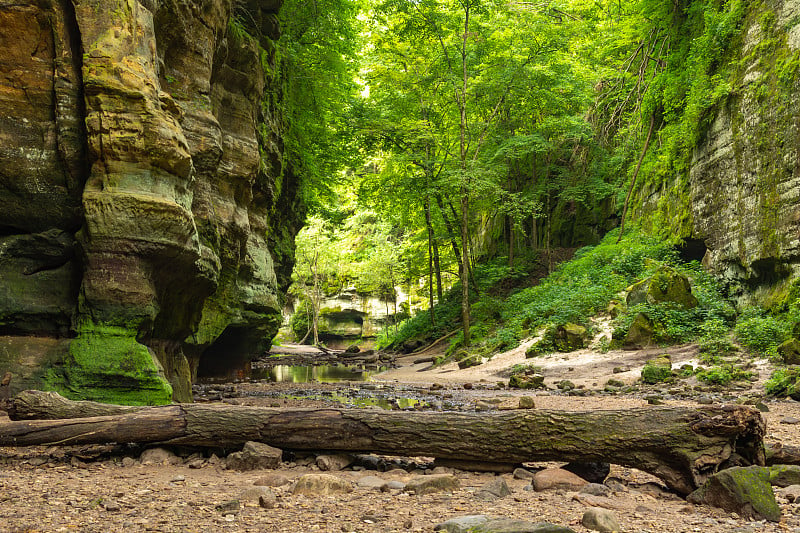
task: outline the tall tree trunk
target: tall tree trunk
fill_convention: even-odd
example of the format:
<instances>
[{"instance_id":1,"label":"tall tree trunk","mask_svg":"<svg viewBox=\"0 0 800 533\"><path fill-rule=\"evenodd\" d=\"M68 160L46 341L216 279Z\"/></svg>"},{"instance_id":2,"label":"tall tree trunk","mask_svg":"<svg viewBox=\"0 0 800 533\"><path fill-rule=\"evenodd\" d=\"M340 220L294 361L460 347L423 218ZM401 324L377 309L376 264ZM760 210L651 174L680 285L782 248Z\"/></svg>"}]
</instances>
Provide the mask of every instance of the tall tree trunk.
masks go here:
<instances>
[{"instance_id":1,"label":"tall tree trunk","mask_svg":"<svg viewBox=\"0 0 800 533\"><path fill-rule=\"evenodd\" d=\"M650 118L650 122L646 139L643 149L641 153L633 176L626 196L620 228L617 241L615 242L619 243L623 235L630 200L643 160L648 150L654 128L655 120L655 113L653 113Z\"/></svg>"},{"instance_id":2,"label":"tall tree trunk","mask_svg":"<svg viewBox=\"0 0 800 533\"><path fill-rule=\"evenodd\" d=\"M321 303L321 293L319 285L318 266L319 253L315 252L313 267L314 291L314 295L312 304L313 316L312 327L314 342L314 346L319 345L318 325Z\"/></svg>"},{"instance_id":3,"label":"tall tree trunk","mask_svg":"<svg viewBox=\"0 0 800 533\"><path fill-rule=\"evenodd\" d=\"M454 222L450 219L446 209L444 201L440 193L437 192L434 196L435 198L444 222L457 264L459 273L461 272L461 268L462 258L460 249L454 228ZM450 207L455 215L455 211L453 208L451 203ZM458 220L458 218L454 216L454 220Z\"/></svg>"},{"instance_id":4,"label":"tall tree trunk","mask_svg":"<svg viewBox=\"0 0 800 533\"><path fill-rule=\"evenodd\" d=\"M508 263L509 267L513 269L514 265L514 248L515 244L514 239L514 232L513 219L510 217L508 217L510 230L509 235L509 246Z\"/></svg>"},{"instance_id":5,"label":"tall tree trunk","mask_svg":"<svg viewBox=\"0 0 800 533\"><path fill-rule=\"evenodd\" d=\"M467 181L467 97L468 79L467 56L467 42L469 33L470 15L470 3L464 4L464 28L462 38L461 58L462 72L462 85L460 99L458 97L460 114L460 156L462 176L461 197L461 249L463 256L461 269L462 299L461 307L463 336L462 343L465 347L470 345L470 293L469 289L470 279L469 234L469 189Z\"/></svg>"},{"instance_id":6,"label":"tall tree trunk","mask_svg":"<svg viewBox=\"0 0 800 533\"><path fill-rule=\"evenodd\" d=\"M436 268L438 271L438 256L434 260L434 255L438 255L435 244L435 233L432 225L430 203L430 195L426 193L424 204L426 224L428 233L428 260L429 282L429 304L431 324L435 327L434 304L434 263L436 263ZM440 272L436 272L437 293L440 301L442 292L441 281L441 276Z\"/></svg>"}]
</instances>

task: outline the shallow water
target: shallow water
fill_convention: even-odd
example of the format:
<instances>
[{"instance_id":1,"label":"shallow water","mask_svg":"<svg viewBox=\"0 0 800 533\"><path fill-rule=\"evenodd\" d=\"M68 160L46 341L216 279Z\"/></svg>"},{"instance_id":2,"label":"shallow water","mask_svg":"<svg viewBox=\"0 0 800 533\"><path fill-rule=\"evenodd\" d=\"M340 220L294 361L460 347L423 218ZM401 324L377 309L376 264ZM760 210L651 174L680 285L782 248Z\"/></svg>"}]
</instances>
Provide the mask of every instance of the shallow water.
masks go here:
<instances>
[{"instance_id":1,"label":"shallow water","mask_svg":"<svg viewBox=\"0 0 800 533\"><path fill-rule=\"evenodd\" d=\"M316 382L320 383L359 382L369 381L372 376L387 370L386 366L374 366L367 368L360 366L332 365L280 365L254 368L248 363L244 368L233 371L228 375L214 376L200 376L197 383L206 384L225 383L235 381L263 381L275 383L309 383Z\"/></svg>"},{"instance_id":2,"label":"shallow water","mask_svg":"<svg viewBox=\"0 0 800 533\"><path fill-rule=\"evenodd\" d=\"M307 365L280 365L269 368L252 369L250 379L274 382L306 383L310 382L331 383L347 381L369 381L373 375L385 371L387 367L380 367L370 370L356 366L332 365L319 365L315 366Z\"/></svg>"}]
</instances>

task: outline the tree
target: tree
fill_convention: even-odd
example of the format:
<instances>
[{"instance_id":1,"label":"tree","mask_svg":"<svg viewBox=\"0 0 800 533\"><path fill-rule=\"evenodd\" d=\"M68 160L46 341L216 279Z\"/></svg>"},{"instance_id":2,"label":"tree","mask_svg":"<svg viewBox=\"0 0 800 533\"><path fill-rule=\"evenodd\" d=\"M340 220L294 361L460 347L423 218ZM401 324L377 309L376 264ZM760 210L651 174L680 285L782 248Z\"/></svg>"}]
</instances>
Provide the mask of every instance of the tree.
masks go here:
<instances>
[{"instance_id":1,"label":"tree","mask_svg":"<svg viewBox=\"0 0 800 533\"><path fill-rule=\"evenodd\" d=\"M457 263L461 285L461 343L470 344L470 281L480 214L496 212L510 219L511 234L522 229L522 220L538 215L538 200L525 191L526 184L508 181L510 163L518 164L498 155L504 150L503 139L514 136L519 129L528 130L516 138L531 140L529 153L546 144L537 144L536 125L552 114L562 117L586 110L589 83L574 73L565 34L552 9L539 9L527 4L490 0L421 0L414 2L385 1L377 4L373 16L369 61L363 75L370 93L363 130L389 154L387 167L398 169L408 195L420 208L429 238L429 257L435 256L435 234L430 205L436 204ZM542 71L561 74L550 76L545 87L530 83L544 79ZM521 110L526 118L523 126L512 116ZM548 180L551 166L562 161L549 160L546 164ZM513 237L509 237L509 251L513 263ZM571 81L579 89L568 88ZM555 13L564 19L564 12Z\"/></svg>"}]
</instances>

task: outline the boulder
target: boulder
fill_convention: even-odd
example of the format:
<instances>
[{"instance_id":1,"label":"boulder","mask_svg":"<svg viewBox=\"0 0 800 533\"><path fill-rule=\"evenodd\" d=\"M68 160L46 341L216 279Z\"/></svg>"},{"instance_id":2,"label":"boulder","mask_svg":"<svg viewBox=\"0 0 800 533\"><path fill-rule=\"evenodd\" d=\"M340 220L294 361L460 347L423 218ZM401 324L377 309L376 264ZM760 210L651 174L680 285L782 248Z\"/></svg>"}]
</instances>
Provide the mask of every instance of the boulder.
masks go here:
<instances>
[{"instance_id":1,"label":"boulder","mask_svg":"<svg viewBox=\"0 0 800 533\"><path fill-rule=\"evenodd\" d=\"M379 489L387 485L387 481L376 476L369 475L359 478L356 483L361 488L375 489Z\"/></svg>"},{"instance_id":2,"label":"boulder","mask_svg":"<svg viewBox=\"0 0 800 533\"><path fill-rule=\"evenodd\" d=\"M654 335L655 325L653 321L643 313L637 313L623 340L623 348L628 349L642 349L652 344Z\"/></svg>"},{"instance_id":3,"label":"boulder","mask_svg":"<svg viewBox=\"0 0 800 533\"><path fill-rule=\"evenodd\" d=\"M473 533L575 533L575 531L567 527L545 522L539 522L535 523L517 519L499 518L497 519L491 519L471 530Z\"/></svg>"},{"instance_id":4,"label":"boulder","mask_svg":"<svg viewBox=\"0 0 800 533\"><path fill-rule=\"evenodd\" d=\"M588 333L585 327L572 323L566 323L557 328L554 342L557 349L561 352L571 352L585 347L585 344L588 339Z\"/></svg>"},{"instance_id":5,"label":"boulder","mask_svg":"<svg viewBox=\"0 0 800 533\"><path fill-rule=\"evenodd\" d=\"M302 494L308 496L321 496L350 493L354 490L353 485L348 481L330 474L321 474L313 473L301 476L297 481L293 490L293 495Z\"/></svg>"},{"instance_id":6,"label":"boulder","mask_svg":"<svg viewBox=\"0 0 800 533\"><path fill-rule=\"evenodd\" d=\"M642 369L641 373L643 382L649 384L654 384L663 382L672 377L672 366L670 357L666 353L656 358L648 360Z\"/></svg>"},{"instance_id":7,"label":"boulder","mask_svg":"<svg viewBox=\"0 0 800 533\"><path fill-rule=\"evenodd\" d=\"M777 351L782 358L784 363L788 365L796 365L800 364L800 341L796 338L791 338L778 346Z\"/></svg>"},{"instance_id":8,"label":"boulder","mask_svg":"<svg viewBox=\"0 0 800 533\"><path fill-rule=\"evenodd\" d=\"M560 468L549 468L538 472L534 476L532 482L535 491L540 492L544 491L561 489L573 491L578 491L588 483L586 480L571 472Z\"/></svg>"},{"instance_id":9,"label":"boulder","mask_svg":"<svg viewBox=\"0 0 800 533\"><path fill-rule=\"evenodd\" d=\"M418 476L414 478L405 485L405 490L409 492L413 492L418 495L447 491L454 491L460 489L460 482L455 476L448 474L435 475Z\"/></svg>"},{"instance_id":10,"label":"boulder","mask_svg":"<svg viewBox=\"0 0 800 533\"><path fill-rule=\"evenodd\" d=\"M536 523L519 520L503 518L491 518L484 515L469 515L451 519L435 526L434 531L443 531L449 533L564 533L576 533L572 529L562 526L545 522Z\"/></svg>"},{"instance_id":11,"label":"boulder","mask_svg":"<svg viewBox=\"0 0 800 533\"><path fill-rule=\"evenodd\" d=\"M174 465L179 464L182 462L180 458L172 452L164 448L152 448L143 451L140 457L140 462L144 465L153 464L162 465L167 464Z\"/></svg>"},{"instance_id":12,"label":"boulder","mask_svg":"<svg viewBox=\"0 0 800 533\"><path fill-rule=\"evenodd\" d=\"M800 485L800 466L796 465L776 465L769 467L769 480L771 485L779 487L788 487L794 485Z\"/></svg>"},{"instance_id":13,"label":"boulder","mask_svg":"<svg viewBox=\"0 0 800 533\"><path fill-rule=\"evenodd\" d=\"M276 468L280 465L282 458L282 450L273 447L263 443L252 441L248 441L244 446L242 451L229 454L226 460L227 467L234 470L245 471L264 469L272 469Z\"/></svg>"},{"instance_id":14,"label":"boulder","mask_svg":"<svg viewBox=\"0 0 800 533\"><path fill-rule=\"evenodd\" d=\"M650 277L631 286L628 290L626 301L627 305L631 306L644 303L654 304L671 302L685 309L691 309L699 305L696 297L692 294L691 287L688 277L667 266L662 266Z\"/></svg>"},{"instance_id":15,"label":"boulder","mask_svg":"<svg viewBox=\"0 0 800 533\"><path fill-rule=\"evenodd\" d=\"M286 485L290 483L289 477L279 473L269 473L257 479L253 484L257 486L278 487Z\"/></svg>"},{"instance_id":16,"label":"boulder","mask_svg":"<svg viewBox=\"0 0 800 533\"><path fill-rule=\"evenodd\" d=\"M597 507L591 507L585 511L581 521L581 524L588 529L604 533L611 533L621 531L619 523L614 514L609 510Z\"/></svg>"},{"instance_id":17,"label":"boulder","mask_svg":"<svg viewBox=\"0 0 800 533\"><path fill-rule=\"evenodd\" d=\"M267 500L275 500L275 496L270 488L262 486L255 486L243 490L238 500L245 501L249 501L258 502L263 498Z\"/></svg>"},{"instance_id":18,"label":"boulder","mask_svg":"<svg viewBox=\"0 0 800 533\"><path fill-rule=\"evenodd\" d=\"M525 480L532 480L535 474L524 468L519 467L513 471L513 475L514 479Z\"/></svg>"},{"instance_id":19,"label":"boulder","mask_svg":"<svg viewBox=\"0 0 800 533\"><path fill-rule=\"evenodd\" d=\"M781 489L778 493L786 500L791 503L796 502L800 503L800 485L792 485Z\"/></svg>"},{"instance_id":20,"label":"boulder","mask_svg":"<svg viewBox=\"0 0 800 533\"><path fill-rule=\"evenodd\" d=\"M333 455L319 455L316 459L316 464L321 471L340 471L352 464L355 460L353 456L346 454L337 454Z\"/></svg>"},{"instance_id":21,"label":"boulder","mask_svg":"<svg viewBox=\"0 0 800 533\"><path fill-rule=\"evenodd\" d=\"M519 409L535 409L535 402L533 397L529 396L524 396L519 398L518 405Z\"/></svg>"},{"instance_id":22,"label":"boulder","mask_svg":"<svg viewBox=\"0 0 800 533\"><path fill-rule=\"evenodd\" d=\"M544 388L544 376L539 373L533 372L531 373L520 373L510 376L509 381L509 388L530 389L537 389Z\"/></svg>"},{"instance_id":23,"label":"boulder","mask_svg":"<svg viewBox=\"0 0 800 533\"><path fill-rule=\"evenodd\" d=\"M483 524L484 524L491 519L485 515L468 515L450 519L442 523L438 524L434 527L434 531L443 531L447 533L465 533L474 530L474 528Z\"/></svg>"},{"instance_id":24,"label":"boulder","mask_svg":"<svg viewBox=\"0 0 800 533\"><path fill-rule=\"evenodd\" d=\"M506 482L503 478L498 477L482 486L475 494L476 498L483 501L492 501L503 498L510 495L511 492Z\"/></svg>"},{"instance_id":25,"label":"boulder","mask_svg":"<svg viewBox=\"0 0 800 533\"><path fill-rule=\"evenodd\" d=\"M590 483L580 489L579 493L594 496L598 496L607 497L611 495L612 491L610 488L603 484L599 483Z\"/></svg>"},{"instance_id":26,"label":"boulder","mask_svg":"<svg viewBox=\"0 0 800 533\"><path fill-rule=\"evenodd\" d=\"M703 504L721 508L729 512L735 512L745 518L760 520L764 519L775 522L780 520L781 510L776 501L770 482L770 470L764 467L753 466L749 467L736 467L724 470L710 477L703 486L691 493L687 498L690 503Z\"/></svg>"}]
</instances>

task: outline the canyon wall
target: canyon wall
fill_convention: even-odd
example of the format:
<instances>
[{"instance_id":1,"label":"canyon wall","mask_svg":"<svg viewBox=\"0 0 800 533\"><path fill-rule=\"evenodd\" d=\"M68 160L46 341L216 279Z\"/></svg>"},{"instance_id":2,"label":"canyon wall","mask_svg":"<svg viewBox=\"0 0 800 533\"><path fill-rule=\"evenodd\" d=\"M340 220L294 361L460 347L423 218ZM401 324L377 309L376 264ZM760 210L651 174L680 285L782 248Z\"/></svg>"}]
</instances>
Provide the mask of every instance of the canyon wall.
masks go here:
<instances>
[{"instance_id":1,"label":"canyon wall","mask_svg":"<svg viewBox=\"0 0 800 533\"><path fill-rule=\"evenodd\" d=\"M718 68L719 82L731 84L729 93L703 117L704 127L687 172L657 185L647 185L640 191L636 217L655 230L668 231L693 243L695 248L706 251L702 261L712 271L726 280L732 295L745 302L773 305L779 302L800 274L800 75L800 0L769 0L747 3L747 12L730 53Z\"/></svg>"},{"instance_id":2,"label":"canyon wall","mask_svg":"<svg viewBox=\"0 0 800 533\"><path fill-rule=\"evenodd\" d=\"M45 0L22 2L0 1L0 174L0 370L12 371L14 388L37 386L53 389L74 398L149 404L191 400L191 381L199 368L253 355L268 347L280 323L281 302L292 266L293 239L303 216L296 175L283 159L280 78L274 43L280 35L277 14L282 1L184 0Z\"/></svg>"}]
</instances>

